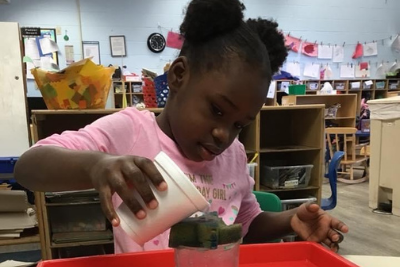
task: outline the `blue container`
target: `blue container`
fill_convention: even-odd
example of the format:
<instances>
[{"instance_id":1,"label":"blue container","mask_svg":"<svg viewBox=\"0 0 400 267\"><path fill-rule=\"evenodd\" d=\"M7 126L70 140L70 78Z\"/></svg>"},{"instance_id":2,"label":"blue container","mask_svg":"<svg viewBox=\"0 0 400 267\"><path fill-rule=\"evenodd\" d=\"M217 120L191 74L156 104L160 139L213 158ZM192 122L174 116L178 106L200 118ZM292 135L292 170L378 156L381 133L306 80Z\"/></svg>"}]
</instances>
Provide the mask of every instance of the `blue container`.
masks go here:
<instances>
[{"instance_id":1,"label":"blue container","mask_svg":"<svg viewBox=\"0 0 400 267\"><path fill-rule=\"evenodd\" d=\"M166 102L168 97L169 91L169 89L167 79L167 72L165 72L165 73L159 76L158 76L154 79L155 87L157 102L158 107L161 108L165 107Z\"/></svg>"},{"instance_id":2,"label":"blue container","mask_svg":"<svg viewBox=\"0 0 400 267\"><path fill-rule=\"evenodd\" d=\"M11 184L15 183L16 182L13 178L13 174L15 165L18 159L18 157L0 157L0 183L4 181L6 181ZM3 177L3 178L1 177L2 175Z\"/></svg>"},{"instance_id":3,"label":"blue container","mask_svg":"<svg viewBox=\"0 0 400 267\"><path fill-rule=\"evenodd\" d=\"M14 172L14 168L16 163L18 159L18 157L0 157L0 173L3 174L12 173Z\"/></svg>"}]
</instances>

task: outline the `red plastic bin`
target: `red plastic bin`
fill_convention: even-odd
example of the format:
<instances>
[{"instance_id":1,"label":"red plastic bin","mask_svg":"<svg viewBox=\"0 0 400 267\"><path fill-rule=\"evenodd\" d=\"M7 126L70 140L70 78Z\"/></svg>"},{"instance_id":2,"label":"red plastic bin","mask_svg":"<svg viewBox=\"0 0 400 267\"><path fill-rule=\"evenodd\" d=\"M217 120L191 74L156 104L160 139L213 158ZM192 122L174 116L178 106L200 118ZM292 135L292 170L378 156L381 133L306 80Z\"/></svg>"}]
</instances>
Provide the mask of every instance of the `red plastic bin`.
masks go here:
<instances>
[{"instance_id":1,"label":"red plastic bin","mask_svg":"<svg viewBox=\"0 0 400 267\"><path fill-rule=\"evenodd\" d=\"M243 267L356 267L356 265L336 254L315 243L305 242L295 242L291 243L243 245L240 248L240 266ZM37 267L108 267L112 266L125 267L175 267L173 250L160 251L110 255L89 257L68 259L53 260L40 262Z\"/></svg>"}]
</instances>

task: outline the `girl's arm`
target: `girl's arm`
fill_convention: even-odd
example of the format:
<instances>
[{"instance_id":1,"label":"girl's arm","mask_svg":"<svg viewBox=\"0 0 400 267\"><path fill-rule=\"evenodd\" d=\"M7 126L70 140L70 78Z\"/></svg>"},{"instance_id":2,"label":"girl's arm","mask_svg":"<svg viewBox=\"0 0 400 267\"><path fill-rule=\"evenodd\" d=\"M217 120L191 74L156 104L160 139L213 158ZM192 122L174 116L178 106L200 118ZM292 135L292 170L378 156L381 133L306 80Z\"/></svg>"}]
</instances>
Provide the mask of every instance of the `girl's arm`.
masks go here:
<instances>
[{"instance_id":1,"label":"girl's arm","mask_svg":"<svg viewBox=\"0 0 400 267\"><path fill-rule=\"evenodd\" d=\"M297 209L296 209L276 213L274 212L262 212L254 219L250 225L249 230L247 234L244 239L244 243L264 243L268 242L272 240L281 238L293 232L291 225L292 218L296 213Z\"/></svg>"}]
</instances>

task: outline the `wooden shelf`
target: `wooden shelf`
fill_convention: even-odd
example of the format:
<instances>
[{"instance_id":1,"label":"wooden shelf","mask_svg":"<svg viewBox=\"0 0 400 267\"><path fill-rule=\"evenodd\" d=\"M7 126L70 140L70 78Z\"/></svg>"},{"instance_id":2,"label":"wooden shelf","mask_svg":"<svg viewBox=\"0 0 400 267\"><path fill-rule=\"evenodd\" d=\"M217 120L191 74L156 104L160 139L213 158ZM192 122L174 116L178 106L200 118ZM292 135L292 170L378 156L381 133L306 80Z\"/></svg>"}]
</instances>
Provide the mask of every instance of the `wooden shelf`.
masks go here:
<instances>
[{"instance_id":1,"label":"wooden shelf","mask_svg":"<svg viewBox=\"0 0 400 267\"><path fill-rule=\"evenodd\" d=\"M346 120L350 119L355 120L355 117L325 117L325 120Z\"/></svg>"},{"instance_id":2,"label":"wooden shelf","mask_svg":"<svg viewBox=\"0 0 400 267\"><path fill-rule=\"evenodd\" d=\"M141 92L133 92L130 94L135 95L142 95L145 93Z\"/></svg>"},{"instance_id":3,"label":"wooden shelf","mask_svg":"<svg viewBox=\"0 0 400 267\"><path fill-rule=\"evenodd\" d=\"M280 146L276 147L262 148L260 149L260 153L277 153L292 152L311 151L317 151L321 149L317 147L313 147L303 146L297 145L299 146Z\"/></svg>"},{"instance_id":4,"label":"wooden shelf","mask_svg":"<svg viewBox=\"0 0 400 267\"><path fill-rule=\"evenodd\" d=\"M100 245L113 244L113 240L100 240L96 241L87 241L79 242L61 243L57 243L52 242L50 247L53 248L61 248L74 247L83 246Z\"/></svg>"},{"instance_id":5,"label":"wooden shelf","mask_svg":"<svg viewBox=\"0 0 400 267\"><path fill-rule=\"evenodd\" d=\"M88 201L84 202L75 202L59 203L46 203L46 206L50 207L63 206L70 206L87 205L96 204L100 204L100 201Z\"/></svg>"},{"instance_id":6,"label":"wooden shelf","mask_svg":"<svg viewBox=\"0 0 400 267\"><path fill-rule=\"evenodd\" d=\"M253 154L258 152L255 150L251 150L247 149L245 150L246 154Z\"/></svg>"},{"instance_id":7,"label":"wooden shelf","mask_svg":"<svg viewBox=\"0 0 400 267\"><path fill-rule=\"evenodd\" d=\"M298 191L304 191L319 190L320 188L316 186L311 186L300 188L295 188L277 189L272 189L263 185L260 186L261 191L272 192L281 192Z\"/></svg>"},{"instance_id":8,"label":"wooden shelf","mask_svg":"<svg viewBox=\"0 0 400 267\"><path fill-rule=\"evenodd\" d=\"M24 244L35 243L39 243L40 241L40 239L39 234L35 234L35 235L23 237L12 239L1 239L0 242L0 246L19 245Z\"/></svg>"}]
</instances>

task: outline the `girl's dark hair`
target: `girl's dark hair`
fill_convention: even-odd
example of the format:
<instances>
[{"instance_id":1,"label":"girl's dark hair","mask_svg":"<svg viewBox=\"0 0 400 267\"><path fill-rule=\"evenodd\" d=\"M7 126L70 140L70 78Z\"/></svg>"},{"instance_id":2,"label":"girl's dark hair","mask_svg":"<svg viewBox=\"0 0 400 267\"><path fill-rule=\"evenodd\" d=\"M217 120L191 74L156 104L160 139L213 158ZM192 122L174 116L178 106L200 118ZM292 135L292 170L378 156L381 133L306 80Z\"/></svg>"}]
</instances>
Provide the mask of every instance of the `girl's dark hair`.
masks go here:
<instances>
[{"instance_id":1,"label":"girl's dark hair","mask_svg":"<svg viewBox=\"0 0 400 267\"><path fill-rule=\"evenodd\" d=\"M278 23L261 19L244 22L243 15L244 6L239 0L192 0L187 8L184 20L180 27L181 34L185 39L180 55L187 57L190 67L197 71L204 71L212 69L223 69L235 62L231 59L239 59L260 70L262 75L270 80L272 72L276 72L284 61L287 55L286 49L284 43L283 35L278 32L277 28Z\"/></svg>"}]
</instances>

